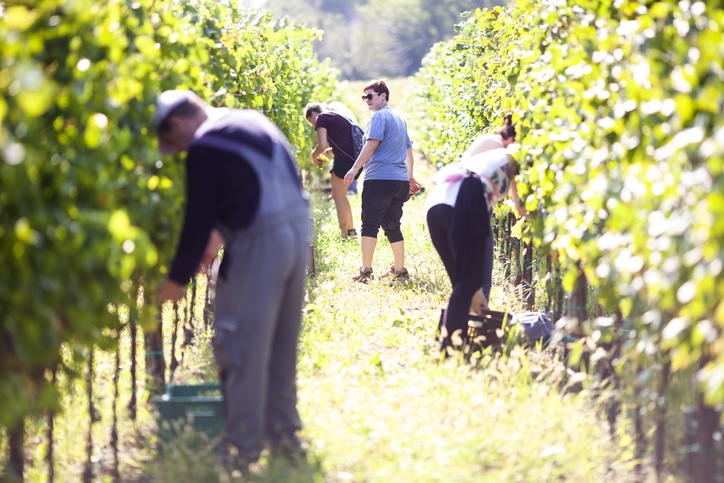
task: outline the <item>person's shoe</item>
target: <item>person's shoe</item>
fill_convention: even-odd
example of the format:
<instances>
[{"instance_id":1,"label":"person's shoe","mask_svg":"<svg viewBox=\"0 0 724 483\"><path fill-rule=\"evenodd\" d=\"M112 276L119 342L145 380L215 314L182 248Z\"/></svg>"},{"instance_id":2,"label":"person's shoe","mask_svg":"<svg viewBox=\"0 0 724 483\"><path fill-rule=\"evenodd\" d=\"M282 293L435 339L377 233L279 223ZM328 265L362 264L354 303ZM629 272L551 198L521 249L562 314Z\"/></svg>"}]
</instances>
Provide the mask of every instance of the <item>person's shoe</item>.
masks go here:
<instances>
[{"instance_id":1,"label":"person's shoe","mask_svg":"<svg viewBox=\"0 0 724 483\"><path fill-rule=\"evenodd\" d=\"M356 229L352 228L354 229L348 229L346 239L355 239L357 238L357 234Z\"/></svg>"},{"instance_id":2,"label":"person's shoe","mask_svg":"<svg viewBox=\"0 0 724 483\"><path fill-rule=\"evenodd\" d=\"M270 456L273 458L282 458L292 462L306 459L309 451L309 444L305 441L301 441L295 438L294 441L286 442L270 448Z\"/></svg>"},{"instance_id":3,"label":"person's shoe","mask_svg":"<svg viewBox=\"0 0 724 483\"><path fill-rule=\"evenodd\" d=\"M390 278L394 280L405 280L409 278L409 274L408 270L404 267L399 271L395 270L394 264L391 269L381 277L386 278Z\"/></svg>"},{"instance_id":4,"label":"person's shoe","mask_svg":"<svg viewBox=\"0 0 724 483\"><path fill-rule=\"evenodd\" d=\"M372 268L367 268L361 267L358 274L353 277L352 279L357 282L364 283L369 283L369 282L373 275L372 274Z\"/></svg>"},{"instance_id":5,"label":"person's shoe","mask_svg":"<svg viewBox=\"0 0 724 483\"><path fill-rule=\"evenodd\" d=\"M260 467L258 463L259 456L243 456L235 453L235 451L230 452L225 452L221 455L220 460L221 465L229 477L233 480L241 478L251 474L260 473Z\"/></svg>"}]
</instances>

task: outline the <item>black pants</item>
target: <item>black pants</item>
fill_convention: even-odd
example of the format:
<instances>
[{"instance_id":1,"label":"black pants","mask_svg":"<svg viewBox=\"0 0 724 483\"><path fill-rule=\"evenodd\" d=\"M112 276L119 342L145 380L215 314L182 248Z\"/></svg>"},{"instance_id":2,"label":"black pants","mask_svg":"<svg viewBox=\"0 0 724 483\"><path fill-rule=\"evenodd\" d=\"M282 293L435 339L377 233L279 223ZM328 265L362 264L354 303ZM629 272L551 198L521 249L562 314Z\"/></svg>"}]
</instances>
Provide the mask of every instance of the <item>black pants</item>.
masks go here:
<instances>
[{"instance_id":1,"label":"black pants","mask_svg":"<svg viewBox=\"0 0 724 483\"><path fill-rule=\"evenodd\" d=\"M439 254L450 278L452 286L452 291L448 304L443 325L445 330L441 342L444 347L451 344L458 345L465 342L467 337L467 325L470 305L473 294L482 286L485 276L486 256L488 252L486 242L490 242L490 220L484 200L482 210L476 211L482 217L471 220L453 230L454 209L448 205L442 204L431 207L427 215L427 221L433 245ZM474 200L478 203L482 200Z\"/></svg>"},{"instance_id":2,"label":"black pants","mask_svg":"<svg viewBox=\"0 0 724 483\"><path fill-rule=\"evenodd\" d=\"M396 180L364 180L361 202L362 220L361 236L366 237L377 238L381 226L390 244L404 240L400 227L403 210L403 206L409 195L409 182Z\"/></svg>"}]
</instances>

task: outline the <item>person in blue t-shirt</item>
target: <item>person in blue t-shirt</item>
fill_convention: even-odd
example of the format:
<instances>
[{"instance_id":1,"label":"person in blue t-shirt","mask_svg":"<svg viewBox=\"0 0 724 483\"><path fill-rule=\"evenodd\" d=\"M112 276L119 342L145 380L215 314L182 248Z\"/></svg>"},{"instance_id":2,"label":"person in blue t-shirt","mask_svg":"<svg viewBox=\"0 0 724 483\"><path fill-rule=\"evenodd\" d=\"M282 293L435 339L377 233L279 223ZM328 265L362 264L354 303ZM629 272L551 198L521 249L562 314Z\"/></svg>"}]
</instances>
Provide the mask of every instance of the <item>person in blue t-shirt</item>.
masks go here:
<instances>
[{"instance_id":1,"label":"person in blue t-shirt","mask_svg":"<svg viewBox=\"0 0 724 483\"><path fill-rule=\"evenodd\" d=\"M384 80L375 80L365 86L362 97L373 114L368 124L363 148L352 167L344 177L345 184L350 185L364 165L365 171L362 195L362 218L361 241L362 265L358 273L353 279L366 284L372 276L372 264L379 228L383 229L392 249L394 265L385 275L397 279L408 277L408 272L404 265L404 241L400 226L400 222L403 212L402 208L411 191L416 192L420 186L413 178L413 166L412 143L408 135L406 123L389 105L389 90Z\"/></svg>"}]
</instances>

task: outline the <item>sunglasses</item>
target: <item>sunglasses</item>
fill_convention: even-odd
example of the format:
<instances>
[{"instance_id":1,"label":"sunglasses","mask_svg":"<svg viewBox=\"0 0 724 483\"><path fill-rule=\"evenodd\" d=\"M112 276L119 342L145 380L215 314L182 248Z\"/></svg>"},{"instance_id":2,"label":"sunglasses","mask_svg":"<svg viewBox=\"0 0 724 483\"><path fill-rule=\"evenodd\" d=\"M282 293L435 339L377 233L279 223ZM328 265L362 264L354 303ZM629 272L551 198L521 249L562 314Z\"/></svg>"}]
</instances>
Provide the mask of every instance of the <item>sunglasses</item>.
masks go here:
<instances>
[{"instance_id":1,"label":"sunglasses","mask_svg":"<svg viewBox=\"0 0 724 483\"><path fill-rule=\"evenodd\" d=\"M363 101L368 100L366 101L372 100L373 96L377 95L381 95L378 93L374 93L370 94L364 95L361 97Z\"/></svg>"}]
</instances>

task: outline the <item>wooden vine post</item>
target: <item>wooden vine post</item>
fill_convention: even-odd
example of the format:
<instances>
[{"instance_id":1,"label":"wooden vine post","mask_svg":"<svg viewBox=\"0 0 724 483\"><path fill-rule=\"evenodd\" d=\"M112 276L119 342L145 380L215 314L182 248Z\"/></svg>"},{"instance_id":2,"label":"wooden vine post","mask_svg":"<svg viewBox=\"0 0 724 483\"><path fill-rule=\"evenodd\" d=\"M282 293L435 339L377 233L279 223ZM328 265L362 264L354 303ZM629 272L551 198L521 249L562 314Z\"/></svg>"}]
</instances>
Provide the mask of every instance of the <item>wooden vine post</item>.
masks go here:
<instances>
[{"instance_id":1,"label":"wooden vine post","mask_svg":"<svg viewBox=\"0 0 724 483\"><path fill-rule=\"evenodd\" d=\"M671 363L667 361L663 364L660 376L656 409L656 421L654 441L654 463L658 481L664 481L665 477L663 465L665 449L665 429L667 424L666 417L666 399L665 395L669 382L671 370Z\"/></svg>"},{"instance_id":2,"label":"wooden vine post","mask_svg":"<svg viewBox=\"0 0 724 483\"><path fill-rule=\"evenodd\" d=\"M9 431L9 465L8 472L10 478L16 478L20 481L23 481L24 469L25 426L25 421L21 420L15 427Z\"/></svg>"},{"instance_id":3,"label":"wooden vine post","mask_svg":"<svg viewBox=\"0 0 724 483\"><path fill-rule=\"evenodd\" d=\"M502 238L506 263L504 276L506 280L509 280L512 275L513 244L513 239L511 235L512 225L512 215L509 215L503 222Z\"/></svg>"},{"instance_id":4,"label":"wooden vine post","mask_svg":"<svg viewBox=\"0 0 724 483\"><path fill-rule=\"evenodd\" d=\"M695 438L694 442L696 448L693 467L694 471L694 483L712 483L717 482L720 475L717 474L717 455L715 451L715 441L714 436L717 430L720 426L720 416L719 411L705 402L703 394L697 394L697 401L695 430ZM709 360L707 355L702 355L700 359L699 368L703 369Z\"/></svg>"},{"instance_id":5,"label":"wooden vine post","mask_svg":"<svg viewBox=\"0 0 724 483\"><path fill-rule=\"evenodd\" d=\"M529 311L534 309L535 305L535 289L533 279L533 271L534 265L532 243L528 242L524 244L522 281L526 302L526 307Z\"/></svg>"},{"instance_id":6,"label":"wooden vine post","mask_svg":"<svg viewBox=\"0 0 724 483\"><path fill-rule=\"evenodd\" d=\"M170 369L169 380L173 380L173 374L180 364L176 352L176 348L178 337L179 320L184 318L185 311L183 305L179 302L175 302L173 305L172 328L171 347L171 351L170 355L171 359L170 364Z\"/></svg>"},{"instance_id":7,"label":"wooden vine post","mask_svg":"<svg viewBox=\"0 0 724 483\"><path fill-rule=\"evenodd\" d=\"M133 293L135 296L135 300L131 300L129 304L130 310L128 323L130 334L130 363L131 393L127 407L129 411L129 416L133 422L137 417L137 375L138 329L138 315L141 309L140 303L142 288L142 282L140 277L136 277Z\"/></svg>"},{"instance_id":8,"label":"wooden vine post","mask_svg":"<svg viewBox=\"0 0 724 483\"><path fill-rule=\"evenodd\" d=\"M187 305L186 319L183 328L184 338L183 347L185 348L193 343L194 335L194 326L193 324L195 307L198 291L197 289L198 285L198 279L200 275L197 275L194 282L191 287L191 298Z\"/></svg>"},{"instance_id":9,"label":"wooden vine post","mask_svg":"<svg viewBox=\"0 0 724 483\"><path fill-rule=\"evenodd\" d=\"M587 295L588 283L584 272L580 265L580 262L576 262L578 273L573 291L569 295L569 301L566 316L573 318L578 320L574 335L579 336L584 335L582 325L587 317L586 309L587 303Z\"/></svg>"},{"instance_id":10,"label":"wooden vine post","mask_svg":"<svg viewBox=\"0 0 724 483\"><path fill-rule=\"evenodd\" d=\"M117 482L120 478L119 459L119 443L118 420L118 416L117 412L119 396L119 382L121 366L121 358L120 354L121 350L120 344L121 330L118 330L116 337L118 346L115 352L115 366L113 380L113 392L112 417L111 440L111 444L113 455L113 463L112 475Z\"/></svg>"},{"instance_id":11,"label":"wooden vine post","mask_svg":"<svg viewBox=\"0 0 724 483\"><path fill-rule=\"evenodd\" d=\"M564 293L561 281L559 266L551 253L546 258L547 273L545 278L546 282L545 285L546 295L545 312L552 315L552 320L557 321L562 317L564 304Z\"/></svg>"},{"instance_id":12,"label":"wooden vine post","mask_svg":"<svg viewBox=\"0 0 724 483\"><path fill-rule=\"evenodd\" d=\"M47 414L47 433L48 447L46 455L46 461L48 468L48 481L52 483L55 479L54 452L54 433L55 411L50 409ZM52 370L52 380L53 384L57 384L57 364Z\"/></svg>"},{"instance_id":13,"label":"wooden vine post","mask_svg":"<svg viewBox=\"0 0 724 483\"><path fill-rule=\"evenodd\" d=\"M640 400L637 400L632 411L632 415L634 423L635 442L635 470L643 480L644 465L642 464L646 451L647 444L643 418L642 413L642 406ZM640 390L636 388L637 398L640 396ZM640 373L641 368L637 368L637 373Z\"/></svg>"},{"instance_id":14,"label":"wooden vine post","mask_svg":"<svg viewBox=\"0 0 724 483\"><path fill-rule=\"evenodd\" d=\"M94 420L94 415L95 409L93 405L93 388L94 366L94 350L91 346L89 350L88 363L88 367L86 375L86 393L88 404L88 429L86 443L86 460L82 478L84 483L91 483L93 479L93 465L92 461L93 447L92 428Z\"/></svg>"},{"instance_id":15,"label":"wooden vine post","mask_svg":"<svg viewBox=\"0 0 724 483\"><path fill-rule=\"evenodd\" d=\"M217 257L212 262L207 265L205 272L207 281L206 286L206 290L204 300L204 309L203 313L204 323L204 328L210 328L214 319L213 308L215 293L215 280L214 273L218 271L221 261L221 257Z\"/></svg>"},{"instance_id":16,"label":"wooden vine post","mask_svg":"<svg viewBox=\"0 0 724 483\"><path fill-rule=\"evenodd\" d=\"M129 317L130 345L130 366L131 388L131 392L127 406L131 420L135 421L137 416L137 346L138 342L137 331L137 324L133 317Z\"/></svg>"},{"instance_id":17,"label":"wooden vine post","mask_svg":"<svg viewBox=\"0 0 724 483\"><path fill-rule=\"evenodd\" d=\"M520 287L523 280L523 270L522 263L521 245L520 240L512 237L510 237L512 246L514 265L515 266L514 281L513 283L514 287Z\"/></svg>"},{"instance_id":18,"label":"wooden vine post","mask_svg":"<svg viewBox=\"0 0 724 483\"><path fill-rule=\"evenodd\" d=\"M150 332L144 333L144 337L146 353L146 363L147 385L149 392L153 395L160 395L163 391L165 383L165 372L166 368L163 349L163 320L159 318L156 328ZM159 309L159 315L163 311Z\"/></svg>"}]
</instances>

